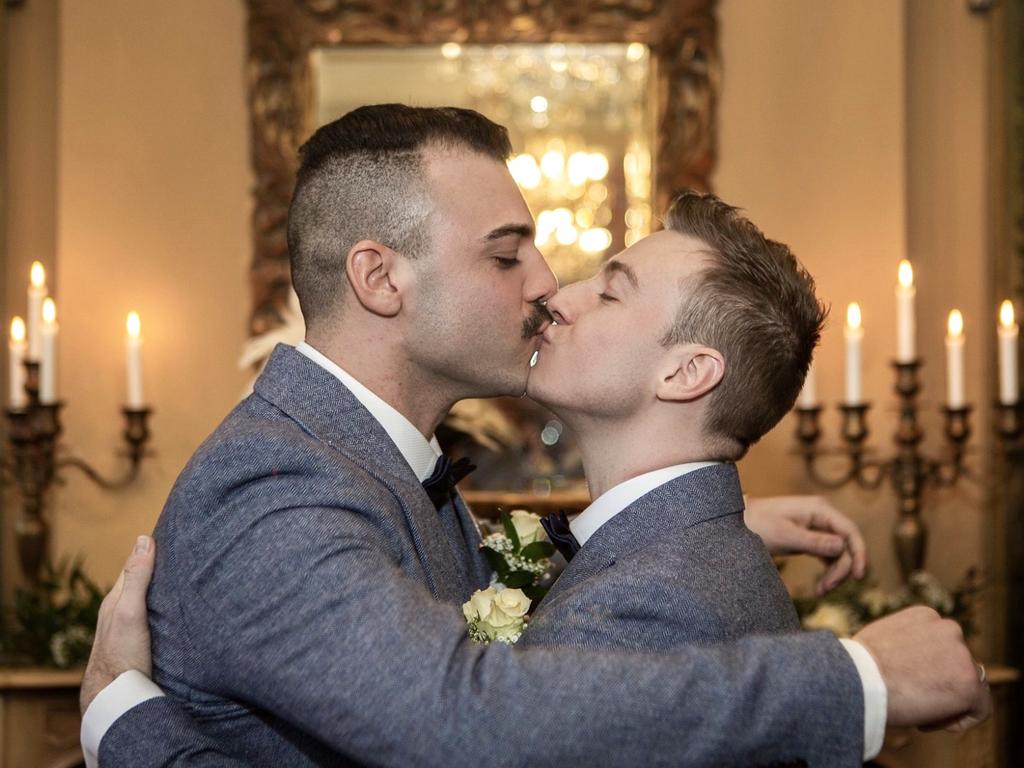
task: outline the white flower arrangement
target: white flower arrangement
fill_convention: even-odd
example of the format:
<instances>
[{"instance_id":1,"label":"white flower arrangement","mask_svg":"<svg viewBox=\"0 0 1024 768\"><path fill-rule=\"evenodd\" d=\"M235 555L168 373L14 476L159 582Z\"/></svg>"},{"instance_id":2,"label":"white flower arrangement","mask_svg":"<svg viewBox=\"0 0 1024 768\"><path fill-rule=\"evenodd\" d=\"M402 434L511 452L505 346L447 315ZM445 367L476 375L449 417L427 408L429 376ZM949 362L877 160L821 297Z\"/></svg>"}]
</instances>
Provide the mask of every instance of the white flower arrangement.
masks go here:
<instances>
[{"instance_id":1,"label":"white flower arrangement","mask_svg":"<svg viewBox=\"0 0 1024 768\"><path fill-rule=\"evenodd\" d=\"M796 597L794 601L804 630L829 630L840 637L851 637L868 623L912 605L927 605L941 615L956 620L964 630L965 635L970 636L975 632L974 613L975 598L983 586L976 572L972 567L954 590L947 590L932 573L917 571L911 574L906 585L894 592L888 592L864 581L850 580L824 597Z\"/></svg>"},{"instance_id":2,"label":"white flower arrangement","mask_svg":"<svg viewBox=\"0 0 1024 768\"><path fill-rule=\"evenodd\" d=\"M500 588L493 586L483 590L477 590L471 598L463 606L463 612L466 619L470 638L476 642L485 643L495 641L512 644L518 641L526 627L528 611L532 602L519 588Z\"/></svg>"},{"instance_id":3,"label":"white flower arrangement","mask_svg":"<svg viewBox=\"0 0 1024 768\"><path fill-rule=\"evenodd\" d=\"M548 541L538 515L524 510L514 510L509 514L501 513L502 529L483 538L481 548L493 571L491 586L483 590L477 590L463 606L470 639L480 643L499 642L513 644L519 640L528 623L528 613L535 601L539 601L547 590L538 584L551 568L550 556L554 553L554 546Z\"/></svg>"}]
</instances>

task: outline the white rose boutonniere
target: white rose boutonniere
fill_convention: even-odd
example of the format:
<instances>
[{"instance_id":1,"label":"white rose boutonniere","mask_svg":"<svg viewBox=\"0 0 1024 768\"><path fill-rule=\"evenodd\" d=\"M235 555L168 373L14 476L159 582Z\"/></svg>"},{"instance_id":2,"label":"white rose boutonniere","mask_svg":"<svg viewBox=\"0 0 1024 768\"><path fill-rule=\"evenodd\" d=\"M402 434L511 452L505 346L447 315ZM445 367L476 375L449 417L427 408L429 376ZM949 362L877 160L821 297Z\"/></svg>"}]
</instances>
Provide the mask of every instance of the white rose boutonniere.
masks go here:
<instances>
[{"instance_id":1,"label":"white rose boutonniere","mask_svg":"<svg viewBox=\"0 0 1024 768\"><path fill-rule=\"evenodd\" d=\"M521 545L525 546L547 538L543 528L541 524L539 516L526 510L518 509L510 512L510 518Z\"/></svg>"},{"instance_id":2,"label":"white rose boutonniere","mask_svg":"<svg viewBox=\"0 0 1024 768\"><path fill-rule=\"evenodd\" d=\"M463 612L468 624L470 638L476 642L485 643L495 641L513 644L521 637L527 622L527 613L532 602L519 588L503 588L489 587L484 590L477 590L468 602L463 604Z\"/></svg>"},{"instance_id":3,"label":"white rose boutonniere","mask_svg":"<svg viewBox=\"0 0 1024 768\"><path fill-rule=\"evenodd\" d=\"M525 630L531 605L542 598L547 590L538 584L551 567L550 557L554 552L554 546L548 541L539 516L525 510L514 510L509 514L503 512L501 516L502 529L485 537L480 546L493 571L491 587L477 591L463 606L471 640L483 643L497 641L511 644L516 642Z\"/></svg>"}]
</instances>

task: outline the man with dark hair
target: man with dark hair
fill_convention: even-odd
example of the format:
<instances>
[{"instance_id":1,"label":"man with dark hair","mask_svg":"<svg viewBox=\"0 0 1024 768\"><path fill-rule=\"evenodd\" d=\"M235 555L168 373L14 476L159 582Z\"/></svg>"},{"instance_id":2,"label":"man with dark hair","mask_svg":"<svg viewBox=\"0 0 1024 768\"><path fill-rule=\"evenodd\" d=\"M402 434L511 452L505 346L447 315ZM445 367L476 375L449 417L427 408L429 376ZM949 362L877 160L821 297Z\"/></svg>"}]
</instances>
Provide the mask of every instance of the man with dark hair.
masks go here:
<instances>
[{"instance_id":1,"label":"man with dark hair","mask_svg":"<svg viewBox=\"0 0 1024 768\"><path fill-rule=\"evenodd\" d=\"M155 531L161 549L149 595L154 677L173 696L165 696L136 671L149 669L142 598L154 555L145 537L104 607L82 693L87 759L104 765L239 764L515 765L620 764L758 763L766 745L779 754L820 754L843 733L840 763L860 762L864 745L866 679L849 652L828 634L748 638L713 648L685 647L660 655L473 646L458 606L489 578L471 516L453 486L460 475L430 437L452 404L462 398L522 393L547 315L539 306L555 292L554 278L534 245L533 219L502 161L501 129L470 110L364 107L319 130L305 148L288 232L300 299L311 315L305 344L277 348L254 390L201 446L176 483ZM881 621L863 636L885 687L872 705L894 724L922 724L980 709L986 700L965 647L949 625L932 615ZM529 732L539 711L557 713L558 726L539 739ZM933 678L936 666L952 670L943 681Z\"/></svg>"}]
</instances>

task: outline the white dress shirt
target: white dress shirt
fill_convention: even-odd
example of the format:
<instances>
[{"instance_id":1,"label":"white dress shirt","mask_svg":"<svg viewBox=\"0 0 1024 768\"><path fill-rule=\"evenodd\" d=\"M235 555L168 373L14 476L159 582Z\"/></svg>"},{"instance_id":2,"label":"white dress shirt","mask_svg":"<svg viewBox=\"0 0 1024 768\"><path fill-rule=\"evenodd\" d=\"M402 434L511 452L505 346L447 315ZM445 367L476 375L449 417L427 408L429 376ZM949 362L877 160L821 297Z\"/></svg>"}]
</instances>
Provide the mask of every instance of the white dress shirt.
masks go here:
<instances>
[{"instance_id":1,"label":"white dress shirt","mask_svg":"<svg viewBox=\"0 0 1024 768\"><path fill-rule=\"evenodd\" d=\"M416 476L421 482L431 475L441 449L435 436L428 440L408 419L335 363L307 343L303 342L296 346L296 350L318 364L337 378L370 413L378 422L391 439ZM81 733L81 740L87 768L97 768L99 745L106 732L120 716L144 701L164 695L163 691L144 674L133 670L122 674L100 692L88 708L83 718Z\"/></svg>"},{"instance_id":2,"label":"white dress shirt","mask_svg":"<svg viewBox=\"0 0 1024 768\"><path fill-rule=\"evenodd\" d=\"M659 487L690 472L719 463L715 462L690 462L651 471L627 480L606 491L570 522L570 529L581 547L606 523L638 499ZM887 689L876 662L864 646L854 640L840 639L841 643L851 657L860 676L864 693L865 710L864 731L864 761L871 760L880 753L884 740L887 711Z\"/></svg>"},{"instance_id":3,"label":"white dress shirt","mask_svg":"<svg viewBox=\"0 0 1024 768\"><path fill-rule=\"evenodd\" d=\"M428 441L405 417L328 358L303 341L295 349L318 364L337 378L382 426L420 481L428 478L441 451L435 436ZM83 718L81 738L87 768L98 768L98 750L103 736L118 718L140 703L165 694L151 679L137 671L132 670L122 674L100 692L89 706ZM717 462L694 462L656 470L623 482L603 494L569 524L581 547L602 525L643 495L678 477ZM840 640L853 660L862 681L865 704L865 760L873 759L881 751L887 712L887 691L877 665L864 647L853 640Z\"/></svg>"}]
</instances>

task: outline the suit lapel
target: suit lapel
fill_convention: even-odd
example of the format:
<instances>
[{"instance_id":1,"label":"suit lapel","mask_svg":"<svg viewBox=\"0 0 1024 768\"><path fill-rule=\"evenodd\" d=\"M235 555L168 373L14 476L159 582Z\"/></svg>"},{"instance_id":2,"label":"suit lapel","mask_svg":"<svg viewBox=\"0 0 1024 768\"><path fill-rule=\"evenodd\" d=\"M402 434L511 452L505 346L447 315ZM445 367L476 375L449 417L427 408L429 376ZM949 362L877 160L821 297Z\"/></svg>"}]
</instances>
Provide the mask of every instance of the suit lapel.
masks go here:
<instances>
[{"instance_id":1,"label":"suit lapel","mask_svg":"<svg viewBox=\"0 0 1024 768\"><path fill-rule=\"evenodd\" d=\"M460 492L456 491L455 502L463 534L469 553L469 560L471 579L476 588L484 588L488 585L491 575L491 569L484 556L480 547L482 537L479 526L476 520Z\"/></svg>"},{"instance_id":2,"label":"suit lapel","mask_svg":"<svg viewBox=\"0 0 1024 768\"><path fill-rule=\"evenodd\" d=\"M337 378L290 346L278 345L254 387L255 392L279 408L310 434L350 459L387 487L400 502L408 529L431 591L435 598L449 602L463 602L472 590L456 558L469 558L472 554L458 552L456 544L450 541L436 510L419 481L381 425Z\"/></svg>"},{"instance_id":3,"label":"suit lapel","mask_svg":"<svg viewBox=\"0 0 1024 768\"><path fill-rule=\"evenodd\" d=\"M567 566L545 598L546 602L611 566L620 558L663 540L666 536L712 519L742 511L745 505L735 464L719 464L690 472L658 487L635 501L608 521L596 531Z\"/></svg>"}]
</instances>

